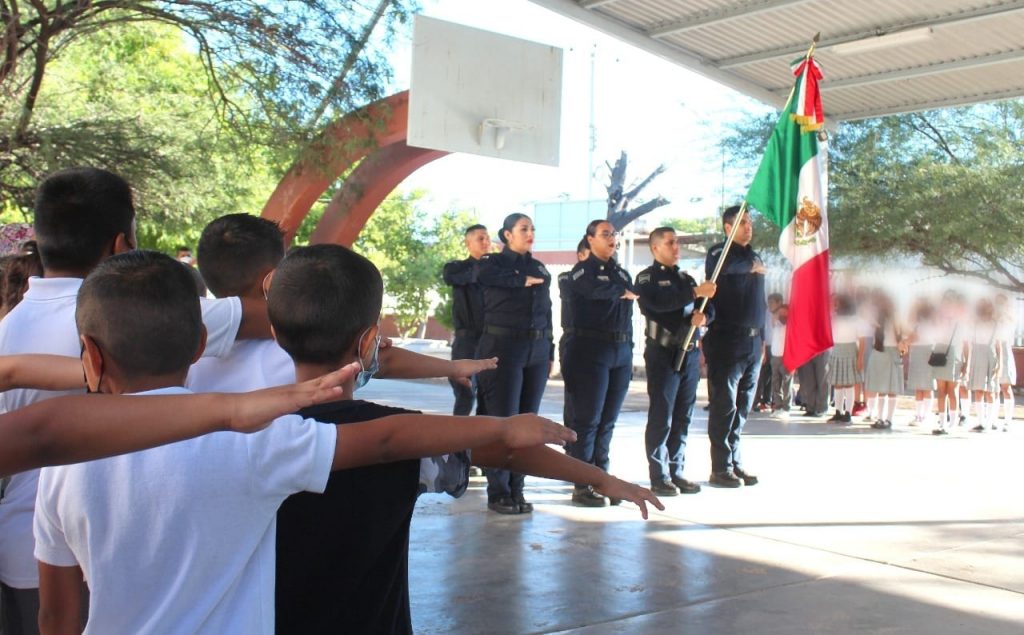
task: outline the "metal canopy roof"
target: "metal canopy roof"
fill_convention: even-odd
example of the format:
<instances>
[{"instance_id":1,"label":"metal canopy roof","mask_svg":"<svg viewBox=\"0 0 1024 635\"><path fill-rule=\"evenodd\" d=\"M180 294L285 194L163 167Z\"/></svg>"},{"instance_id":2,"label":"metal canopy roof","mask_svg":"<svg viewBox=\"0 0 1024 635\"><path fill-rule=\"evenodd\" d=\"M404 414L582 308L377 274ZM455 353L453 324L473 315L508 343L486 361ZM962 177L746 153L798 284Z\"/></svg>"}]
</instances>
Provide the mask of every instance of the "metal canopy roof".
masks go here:
<instances>
[{"instance_id":1,"label":"metal canopy roof","mask_svg":"<svg viewBox=\"0 0 1024 635\"><path fill-rule=\"evenodd\" d=\"M806 50L815 32L822 32L816 55L826 75L821 85L827 116L834 120L851 120L1024 96L1024 0L571 0L531 0L537 4L577 20L769 104L782 107L793 83L788 64Z\"/></svg>"}]
</instances>

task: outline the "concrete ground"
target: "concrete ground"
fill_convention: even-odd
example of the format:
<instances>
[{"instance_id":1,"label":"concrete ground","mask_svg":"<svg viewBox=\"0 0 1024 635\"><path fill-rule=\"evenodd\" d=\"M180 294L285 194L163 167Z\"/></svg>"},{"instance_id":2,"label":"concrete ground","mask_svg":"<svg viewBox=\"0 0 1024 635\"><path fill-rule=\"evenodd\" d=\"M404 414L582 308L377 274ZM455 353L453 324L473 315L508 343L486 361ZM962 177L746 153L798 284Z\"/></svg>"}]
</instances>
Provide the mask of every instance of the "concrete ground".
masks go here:
<instances>
[{"instance_id":1,"label":"concrete ground","mask_svg":"<svg viewBox=\"0 0 1024 635\"><path fill-rule=\"evenodd\" d=\"M1012 432L968 433L961 428L948 437L932 437L929 429L907 427L912 411L898 412L893 431L879 433L862 424L841 428L816 420L777 421L753 414L745 434L745 464L762 479L759 485L733 490L705 488L700 494L664 499L667 509L643 521L635 507L584 509L570 506L568 484L529 478L527 497L537 505L534 515L507 517L485 511L485 479L476 479L463 499L423 496L413 522L410 571L413 619L418 633L916 633L1024 633L1024 494L1021 490L1021 458L1024 454L1024 421ZM616 428L612 451L613 473L647 485L643 441L646 407L643 385L636 383ZM362 398L435 412L448 412L453 402L447 384L375 381L359 392ZM706 483L709 471L706 417L700 400L687 454L687 477ZM541 413L560 420L561 385L551 383Z\"/></svg>"}]
</instances>

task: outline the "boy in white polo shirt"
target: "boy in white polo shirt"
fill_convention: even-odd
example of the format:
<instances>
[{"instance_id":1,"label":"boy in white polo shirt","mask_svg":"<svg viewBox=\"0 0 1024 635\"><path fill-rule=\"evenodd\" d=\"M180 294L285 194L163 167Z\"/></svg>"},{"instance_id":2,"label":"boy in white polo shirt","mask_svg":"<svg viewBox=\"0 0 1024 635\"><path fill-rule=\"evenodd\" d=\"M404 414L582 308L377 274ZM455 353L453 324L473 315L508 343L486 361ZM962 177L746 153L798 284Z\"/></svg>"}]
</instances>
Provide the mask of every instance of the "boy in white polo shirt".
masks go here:
<instances>
[{"instance_id":1,"label":"boy in white polo shirt","mask_svg":"<svg viewBox=\"0 0 1024 635\"><path fill-rule=\"evenodd\" d=\"M267 219L243 213L234 213L213 220L204 228L198 244L198 267L208 288L217 298L234 297L265 301L264 281L284 257L283 235L277 224ZM292 359L273 339L237 340L226 355L206 356L192 365L185 386L196 392L240 392L295 382L295 371ZM464 382L475 373L495 367L496 360L443 360L397 348L381 348L381 370L376 376L383 379L441 377Z\"/></svg>"},{"instance_id":2,"label":"boy in white polo shirt","mask_svg":"<svg viewBox=\"0 0 1024 635\"><path fill-rule=\"evenodd\" d=\"M137 453L41 471L35 521L36 555L40 562L40 625L56 632L75 629L81 612L79 583L83 575L90 588L88 633L163 633L257 634L273 632L275 514L280 503L293 492L322 490L331 470L441 453L500 442L513 449L570 441L572 432L532 414L511 419L438 417L400 415L341 429L293 417L281 418L268 428L252 435L214 434ZM181 387L190 364L202 351L203 327L191 277L181 265L163 254L136 251L108 258L81 285L76 313L87 383L94 392L172 394L188 392Z\"/></svg>"},{"instance_id":3,"label":"boy in white polo shirt","mask_svg":"<svg viewBox=\"0 0 1024 635\"><path fill-rule=\"evenodd\" d=\"M23 300L0 323L0 354L41 353L78 357L81 350L74 319L77 292L86 274L106 257L136 248L135 213L131 189L124 179L109 172L91 168L80 168L54 173L40 184L34 208L34 227L45 276L31 279ZM35 617L38 604L38 574L33 555L32 520L39 471L33 470L11 476L0 499L0 611L3 635L31 635L38 632ZM207 354L220 355L227 353L241 327L243 311L239 299L205 301L203 311L208 333ZM0 395L0 412L8 412L67 392L12 390ZM258 308L247 311L260 323ZM264 329L269 337L269 325L263 316Z\"/></svg>"}]
</instances>

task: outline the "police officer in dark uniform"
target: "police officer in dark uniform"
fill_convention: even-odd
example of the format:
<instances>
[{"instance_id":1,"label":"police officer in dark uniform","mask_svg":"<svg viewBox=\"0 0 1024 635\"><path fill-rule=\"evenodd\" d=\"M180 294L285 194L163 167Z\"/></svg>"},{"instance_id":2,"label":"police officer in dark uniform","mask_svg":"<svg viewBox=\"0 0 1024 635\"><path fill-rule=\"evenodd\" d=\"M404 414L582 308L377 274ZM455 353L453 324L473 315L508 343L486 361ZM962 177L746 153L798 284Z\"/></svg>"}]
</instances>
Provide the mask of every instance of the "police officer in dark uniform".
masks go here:
<instances>
[{"instance_id":1,"label":"police officer in dark uniform","mask_svg":"<svg viewBox=\"0 0 1024 635\"><path fill-rule=\"evenodd\" d=\"M679 247L675 231L672 227L660 227L651 232L649 245L655 260L654 264L638 274L636 284L639 296L639 307L646 320L646 344L644 354L649 402L645 441L652 491L661 496L697 493L701 489L698 484L683 478L684 455L689 427L692 417L700 375L700 352L697 348L700 328L714 320L714 307L709 304L705 314L697 311L698 298L715 296L716 284L709 282L699 284L685 272L678 269ZM683 345L691 325L699 328L685 352ZM676 362L679 355L685 355L680 370L676 372Z\"/></svg>"},{"instance_id":2,"label":"police officer in dark uniform","mask_svg":"<svg viewBox=\"0 0 1024 635\"><path fill-rule=\"evenodd\" d=\"M483 330L477 352L477 358L498 357L497 369L484 372L478 376L488 414L501 417L538 412L553 360L552 306L550 294L551 276L542 263L532 257L531 250L534 239L534 229L531 219L523 214L512 214L505 218L500 237L505 246L501 253L488 255L481 259L478 280L484 290ZM488 469L488 509L505 514L531 513L534 507L523 496L524 476L504 470Z\"/></svg>"},{"instance_id":3,"label":"police officer in dark uniform","mask_svg":"<svg viewBox=\"0 0 1024 635\"><path fill-rule=\"evenodd\" d=\"M708 430L711 447L712 470L710 485L733 488L758 483L757 477L745 470L740 449L742 430L752 405L763 354L763 331L765 323L765 268L760 257L750 245L753 235L753 228L748 214L744 214L717 281L717 292L712 302L717 316L703 342L711 394ZM709 279L724 251L724 242L709 249L706 260L706 275ZM732 206L723 213L724 231L729 235L740 211L740 206Z\"/></svg>"},{"instance_id":4,"label":"police officer in dark uniform","mask_svg":"<svg viewBox=\"0 0 1024 635\"><path fill-rule=\"evenodd\" d=\"M569 290L569 282L572 270L558 274L557 280L561 303L561 320L562 333L558 347L560 364L563 381L565 382L567 361L565 351L565 344L570 335L572 328L572 317L573 313L571 297ZM584 261L590 256L590 248L585 236L578 245L576 254L578 263ZM573 414L571 401L567 392L564 396L563 409L563 422L568 422L572 420Z\"/></svg>"},{"instance_id":5,"label":"police officer in dark uniform","mask_svg":"<svg viewBox=\"0 0 1024 635\"><path fill-rule=\"evenodd\" d=\"M465 230L465 243L470 256L466 259L447 262L443 269L444 283L452 287L454 333L451 360L474 359L483 327L483 289L477 282L480 259L491 251L491 240L485 226L476 223ZM455 396L453 415L466 417L472 413L475 400L477 404L477 415L487 414L482 402L478 397L479 385L474 376L469 386L454 379L449 379Z\"/></svg>"},{"instance_id":6,"label":"police officer in dark uniform","mask_svg":"<svg viewBox=\"0 0 1024 635\"><path fill-rule=\"evenodd\" d=\"M609 466L609 450L615 423L627 392L632 374L632 317L633 301L637 298L631 276L612 259L615 250L617 233L612 225L604 220L595 220L588 225L585 235L591 252L589 257L575 266L570 275L568 285L572 315L572 327L565 344L566 363L569 374L565 380L566 393L572 409L572 418L565 423L577 433L577 440L567 446L567 453L577 459L607 471ZM606 506L609 500L588 486L577 484L572 499L574 504L592 507Z\"/></svg>"}]
</instances>

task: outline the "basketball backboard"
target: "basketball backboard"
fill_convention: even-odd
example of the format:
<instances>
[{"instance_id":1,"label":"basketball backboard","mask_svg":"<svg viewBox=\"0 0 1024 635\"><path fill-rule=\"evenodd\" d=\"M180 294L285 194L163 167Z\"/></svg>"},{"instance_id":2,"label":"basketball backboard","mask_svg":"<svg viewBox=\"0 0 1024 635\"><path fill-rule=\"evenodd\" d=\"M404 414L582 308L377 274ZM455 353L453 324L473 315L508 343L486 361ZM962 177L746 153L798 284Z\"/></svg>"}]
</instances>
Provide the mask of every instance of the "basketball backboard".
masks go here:
<instances>
[{"instance_id":1,"label":"basketball backboard","mask_svg":"<svg viewBox=\"0 0 1024 635\"><path fill-rule=\"evenodd\" d=\"M458 152L554 166L559 162L562 73L562 52L559 48L497 34L419 15L415 20L407 145L450 152Z\"/></svg>"}]
</instances>

